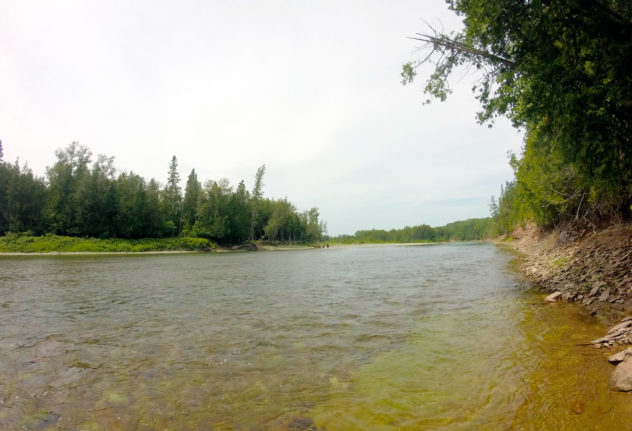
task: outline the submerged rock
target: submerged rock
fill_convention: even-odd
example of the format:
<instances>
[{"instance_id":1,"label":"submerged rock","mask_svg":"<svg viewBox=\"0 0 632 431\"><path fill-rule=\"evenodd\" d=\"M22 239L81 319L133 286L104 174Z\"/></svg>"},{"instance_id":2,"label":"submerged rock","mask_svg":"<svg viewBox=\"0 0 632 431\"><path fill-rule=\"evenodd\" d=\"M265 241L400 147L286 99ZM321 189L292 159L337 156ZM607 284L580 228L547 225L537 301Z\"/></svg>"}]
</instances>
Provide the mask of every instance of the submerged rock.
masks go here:
<instances>
[{"instance_id":1,"label":"submerged rock","mask_svg":"<svg viewBox=\"0 0 632 431\"><path fill-rule=\"evenodd\" d=\"M562 292L557 291L549 295L545 298L545 301L551 302L555 302L562 296Z\"/></svg>"},{"instance_id":2,"label":"submerged rock","mask_svg":"<svg viewBox=\"0 0 632 431\"><path fill-rule=\"evenodd\" d=\"M611 388L621 391L627 392L632 390L632 359L628 358L627 359L619 363L612 374L609 383Z\"/></svg>"},{"instance_id":3,"label":"submerged rock","mask_svg":"<svg viewBox=\"0 0 632 431\"><path fill-rule=\"evenodd\" d=\"M612 355L608 358L608 361L614 364L617 364L624 361L628 358L632 357L632 347L630 347L622 351Z\"/></svg>"}]
</instances>

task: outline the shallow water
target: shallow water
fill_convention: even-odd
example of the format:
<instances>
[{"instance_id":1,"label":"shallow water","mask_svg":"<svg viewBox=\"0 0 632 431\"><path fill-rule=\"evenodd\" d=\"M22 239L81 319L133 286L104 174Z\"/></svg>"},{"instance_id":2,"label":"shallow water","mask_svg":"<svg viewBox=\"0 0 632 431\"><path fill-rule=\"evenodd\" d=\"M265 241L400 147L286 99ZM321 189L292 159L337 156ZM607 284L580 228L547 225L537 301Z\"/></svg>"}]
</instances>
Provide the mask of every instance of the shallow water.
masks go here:
<instances>
[{"instance_id":1,"label":"shallow water","mask_svg":"<svg viewBox=\"0 0 632 431\"><path fill-rule=\"evenodd\" d=\"M630 396L609 391L606 384L610 369L601 351L578 345L603 335L604 328L572 305L542 303L541 295L533 294L510 266L512 256L486 243L426 246L337 248L283 252L141 256L0 257L0 429L146 430L313 429L341 430L578 429L632 429Z\"/></svg>"}]
</instances>

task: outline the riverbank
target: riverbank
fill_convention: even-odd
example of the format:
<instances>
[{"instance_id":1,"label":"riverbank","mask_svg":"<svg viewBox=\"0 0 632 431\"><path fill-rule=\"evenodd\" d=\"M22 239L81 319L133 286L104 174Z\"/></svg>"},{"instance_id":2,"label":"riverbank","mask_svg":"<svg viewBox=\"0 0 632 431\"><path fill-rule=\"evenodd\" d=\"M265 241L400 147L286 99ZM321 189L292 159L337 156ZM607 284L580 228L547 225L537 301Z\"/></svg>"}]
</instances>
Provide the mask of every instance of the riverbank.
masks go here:
<instances>
[{"instance_id":1,"label":"riverbank","mask_svg":"<svg viewBox=\"0 0 632 431\"><path fill-rule=\"evenodd\" d=\"M219 245L207 239L191 237L159 238L130 239L112 238L108 239L71 237L54 235L32 236L17 234L0 235L0 256L39 255L67 255L146 254L204 252L215 252L220 253L254 251L281 251L310 250L316 248L328 248L333 247L340 248L363 247L400 246L423 246L437 244L429 242L399 243L338 243L329 241L322 243L310 244L271 242L265 241L249 242L237 245Z\"/></svg>"},{"instance_id":2,"label":"riverbank","mask_svg":"<svg viewBox=\"0 0 632 431\"><path fill-rule=\"evenodd\" d=\"M632 226L628 224L617 224L598 230L564 227L545 233L532 224L517 229L509 236L499 239L498 244L508 246L522 254L521 269L534 283L539 290L549 294L545 299L551 302L574 302L583 306L589 314L595 316L606 325L612 326L602 337L592 340L584 340L582 344L609 349L607 360L616 366L608 382L610 389L627 392L632 391L632 348L622 350L622 346L632 344L632 252Z\"/></svg>"},{"instance_id":3,"label":"riverbank","mask_svg":"<svg viewBox=\"0 0 632 431\"><path fill-rule=\"evenodd\" d=\"M585 307L592 315L596 315L606 324L610 325L619 321L632 312L632 227L627 224L619 224L595 231L586 228L574 229L567 227L544 233L532 224L516 229L511 235L501 239L498 243L511 247L523 255L521 269L535 284L540 291L550 293L558 292L561 300L578 303Z\"/></svg>"},{"instance_id":4,"label":"riverbank","mask_svg":"<svg viewBox=\"0 0 632 431\"><path fill-rule=\"evenodd\" d=\"M311 245L301 244L277 243L272 244L266 242L248 243L237 245L219 245L207 239L192 237L155 238L133 239L111 238L107 239L74 237L54 235L32 236L17 234L0 235L0 256L39 255L99 255L122 254L170 254L200 252L211 252L224 253L263 250L272 251L305 250L315 248Z\"/></svg>"},{"instance_id":5,"label":"riverbank","mask_svg":"<svg viewBox=\"0 0 632 431\"><path fill-rule=\"evenodd\" d=\"M216 244L204 238L181 237L173 238L159 238L127 239L113 238L107 239L71 237L54 235L32 236L13 234L0 237L0 254L8 255L25 254L91 254L114 253L153 253L199 251L211 251L217 248Z\"/></svg>"}]
</instances>

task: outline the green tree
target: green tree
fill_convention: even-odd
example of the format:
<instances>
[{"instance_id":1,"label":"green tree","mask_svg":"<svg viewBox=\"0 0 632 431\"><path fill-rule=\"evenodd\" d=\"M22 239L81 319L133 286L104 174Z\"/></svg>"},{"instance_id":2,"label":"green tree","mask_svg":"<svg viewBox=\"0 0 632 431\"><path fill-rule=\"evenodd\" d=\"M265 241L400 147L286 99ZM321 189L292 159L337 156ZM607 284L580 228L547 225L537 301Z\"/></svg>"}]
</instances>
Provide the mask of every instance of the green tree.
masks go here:
<instances>
[{"instance_id":1,"label":"green tree","mask_svg":"<svg viewBox=\"0 0 632 431\"><path fill-rule=\"evenodd\" d=\"M5 163L0 163L0 185L3 189L0 193L0 197L3 201L0 207L0 222L1 234L7 231L14 232L22 232L29 231L35 234L42 233L45 228L45 216L43 211L46 203L46 187L43 180L34 176L31 170L26 165L21 168L17 160L13 166Z\"/></svg>"},{"instance_id":2,"label":"green tree","mask_svg":"<svg viewBox=\"0 0 632 431\"><path fill-rule=\"evenodd\" d=\"M172 219L167 219L168 215L161 211L161 192L159 182L152 178L147 184L145 191L145 197L143 203L141 215L142 221L142 236L147 237L158 237L173 236L175 233L175 227Z\"/></svg>"},{"instance_id":3,"label":"green tree","mask_svg":"<svg viewBox=\"0 0 632 431\"><path fill-rule=\"evenodd\" d=\"M265 164L262 164L257 170L255 177L255 181L251 197L250 211L251 213L250 236L251 241L258 238L261 232L258 228L259 214L263 192L263 177L265 173Z\"/></svg>"},{"instance_id":4,"label":"green tree","mask_svg":"<svg viewBox=\"0 0 632 431\"><path fill-rule=\"evenodd\" d=\"M47 174L49 187L48 200L48 214L53 232L60 234L77 235L82 233L79 217L82 204L80 188L84 186L89 174L89 164L91 160L91 152L87 147L79 145L76 141L67 147L56 151L57 161L53 166L47 169Z\"/></svg>"},{"instance_id":5,"label":"green tree","mask_svg":"<svg viewBox=\"0 0 632 431\"><path fill-rule=\"evenodd\" d=\"M319 212L317 208L313 208L308 211L304 213L304 219L305 221L304 226L305 236L304 240L309 242L320 241L323 233L325 229L324 223L319 221Z\"/></svg>"},{"instance_id":6,"label":"green tree","mask_svg":"<svg viewBox=\"0 0 632 431\"><path fill-rule=\"evenodd\" d=\"M83 234L95 237L110 237L113 233L117 201L113 185L115 170L113 163L114 158L99 155L94 163L90 172L84 179L83 183L79 189L78 223L80 227L80 234Z\"/></svg>"},{"instance_id":7,"label":"green tree","mask_svg":"<svg viewBox=\"0 0 632 431\"><path fill-rule=\"evenodd\" d=\"M183 230L188 231L195 223L198 204L202 187L197 177L195 170L193 168L188 177L185 189L185 193L182 208Z\"/></svg>"},{"instance_id":8,"label":"green tree","mask_svg":"<svg viewBox=\"0 0 632 431\"><path fill-rule=\"evenodd\" d=\"M229 228L229 211L228 213L229 202L232 192L229 182L225 178L218 181L207 181L200 197L197 215L197 220L193 230L196 235L205 238L221 242L225 242L229 240L230 235Z\"/></svg>"},{"instance_id":9,"label":"green tree","mask_svg":"<svg viewBox=\"0 0 632 431\"><path fill-rule=\"evenodd\" d=\"M146 196L146 184L144 179L138 175L131 172L121 174L117 177L115 185L118 201L117 206L118 210L115 220L115 230L116 236L124 238L141 238L145 232L146 221L144 212Z\"/></svg>"},{"instance_id":10,"label":"green tree","mask_svg":"<svg viewBox=\"0 0 632 431\"><path fill-rule=\"evenodd\" d=\"M251 217L249 203L249 195L243 180L238 185L235 191L231 196L228 205L228 226L229 234L227 238L230 243L242 243L249 238Z\"/></svg>"},{"instance_id":11,"label":"green tree","mask_svg":"<svg viewBox=\"0 0 632 431\"><path fill-rule=\"evenodd\" d=\"M632 66L632 2L625 0L560 0L556 1L474 0L450 0L450 8L463 17L464 29L458 33L443 34L433 29L415 38L423 43L424 54L419 59L404 65L402 73L404 84L413 81L419 64L432 63L435 71L428 77L424 90L428 95L444 100L450 92L448 77L461 67L470 67L480 73L474 91L482 106L477 118L482 122L492 121L495 116L505 115L516 125L525 128L528 136L537 135L537 139L527 140L526 150L534 149L546 158L555 157L557 165L563 170L572 169L578 186L586 196L585 208L589 205L597 212L623 213L630 207L632 189L632 76L629 72Z\"/></svg>"},{"instance_id":12,"label":"green tree","mask_svg":"<svg viewBox=\"0 0 632 431\"><path fill-rule=\"evenodd\" d=\"M175 234L180 233L182 222L181 216L182 210L182 200L181 189L179 185L180 181L180 177L177 168L178 164L175 155L172 158L169 166L168 177L164 192L165 196L164 203L167 216L167 221L171 223L171 227L170 230Z\"/></svg>"},{"instance_id":13,"label":"green tree","mask_svg":"<svg viewBox=\"0 0 632 431\"><path fill-rule=\"evenodd\" d=\"M266 238L273 241L296 241L303 240L305 236L304 226L301 222L300 218L296 212L296 208L286 199L280 199L272 202L273 211L264 228Z\"/></svg>"}]
</instances>

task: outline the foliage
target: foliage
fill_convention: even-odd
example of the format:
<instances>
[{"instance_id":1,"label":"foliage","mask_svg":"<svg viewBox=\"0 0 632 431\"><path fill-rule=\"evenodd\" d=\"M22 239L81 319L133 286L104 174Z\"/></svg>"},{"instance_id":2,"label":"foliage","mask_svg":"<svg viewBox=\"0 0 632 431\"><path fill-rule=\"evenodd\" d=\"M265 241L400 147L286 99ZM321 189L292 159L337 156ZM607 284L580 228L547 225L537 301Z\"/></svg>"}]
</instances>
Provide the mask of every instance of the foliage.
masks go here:
<instances>
[{"instance_id":1,"label":"foliage","mask_svg":"<svg viewBox=\"0 0 632 431\"><path fill-rule=\"evenodd\" d=\"M492 218L477 218L454 222L440 227L432 227L426 224L410 227L405 227L401 229L392 229L388 231L375 229L357 231L353 236L349 235L343 235L332 238L332 242L345 244L358 243L406 243L429 242L466 241L487 239L494 235L493 222Z\"/></svg>"},{"instance_id":2,"label":"foliage","mask_svg":"<svg viewBox=\"0 0 632 431\"><path fill-rule=\"evenodd\" d=\"M23 231L30 230L37 233L41 233L45 225L45 215L43 209L46 203L46 187L43 180L34 176L31 170L25 166L21 167L18 162L14 164L0 163L0 232L7 231Z\"/></svg>"},{"instance_id":3,"label":"foliage","mask_svg":"<svg viewBox=\"0 0 632 431\"><path fill-rule=\"evenodd\" d=\"M164 190L164 199L162 200L164 207L164 211L166 214L166 221L170 222L169 227L172 232L168 233L175 234L181 230L182 218L182 199L181 190L179 185L180 181L180 177L177 168L177 157L174 155L171 160L169 167L167 183Z\"/></svg>"},{"instance_id":4,"label":"foliage","mask_svg":"<svg viewBox=\"0 0 632 431\"><path fill-rule=\"evenodd\" d=\"M188 231L195 223L197 219L196 211L197 211L198 202L202 186L198 180L195 170L194 168L189 175L186 184L182 210L183 226L183 231Z\"/></svg>"},{"instance_id":5,"label":"foliage","mask_svg":"<svg viewBox=\"0 0 632 431\"><path fill-rule=\"evenodd\" d=\"M154 179L146 180L133 172L123 172L116 175L113 158L100 155L92 163L92 152L87 148L74 142L67 147L56 152L57 161L47 169L47 181L37 177L25 166L0 162L0 234L30 231L35 234L49 233L64 238L76 237L119 238L135 240L140 238L197 237L204 248L211 241L230 244L243 243L253 236L261 239L267 232L272 240L305 241L318 241L325 229L316 207L300 214L288 200L275 201L263 197L263 177L265 165L258 168L252 195L247 190L242 180L234 190L227 179L208 180L202 188L194 169L188 177L184 198L181 194L176 156L172 157L165 187ZM142 242L132 245L133 251L144 249L161 249L163 242ZM78 242L66 239L56 241L51 247L71 248ZM81 247L101 249L111 243L81 243ZM40 240L37 247L48 249ZM172 243L166 241L164 247L172 247Z\"/></svg>"},{"instance_id":6,"label":"foliage","mask_svg":"<svg viewBox=\"0 0 632 431\"><path fill-rule=\"evenodd\" d=\"M251 220L250 231L250 239L253 240L260 237L262 233L261 230L256 230L257 226L261 227L263 225L259 221L259 214L263 192L263 177L265 173L265 164L258 168L255 176L255 180L252 193L252 199L250 205Z\"/></svg>"},{"instance_id":7,"label":"foliage","mask_svg":"<svg viewBox=\"0 0 632 431\"><path fill-rule=\"evenodd\" d=\"M504 201L513 200L520 205L514 212L532 215L542 225L553 224L563 219L609 216L629 216L632 192L632 77L629 72L632 67L632 3L626 0L493 1L477 0L449 0L450 8L463 17L464 29L458 33L446 34L433 30L416 38L424 44L427 55L405 65L402 72L405 84L414 81L419 64L432 62L435 70L427 79L424 92L443 101L450 91L448 77L460 67L469 67L480 73L473 89L482 106L478 116L480 122L492 121L498 115L508 116L515 125L527 130L523 158L515 161L516 184L505 191Z\"/></svg>"}]
</instances>

